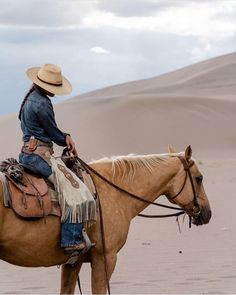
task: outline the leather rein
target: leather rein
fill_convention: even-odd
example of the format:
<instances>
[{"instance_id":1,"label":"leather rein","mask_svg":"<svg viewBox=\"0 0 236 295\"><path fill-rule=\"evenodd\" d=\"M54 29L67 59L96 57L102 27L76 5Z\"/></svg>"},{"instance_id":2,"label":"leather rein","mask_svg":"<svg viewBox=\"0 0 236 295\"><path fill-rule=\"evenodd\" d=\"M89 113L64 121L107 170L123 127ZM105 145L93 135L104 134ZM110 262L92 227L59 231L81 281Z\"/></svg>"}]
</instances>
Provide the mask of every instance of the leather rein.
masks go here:
<instances>
[{"instance_id":1,"label":"leather rein","mask_svg":"<svg viewBox=\"0 0 236 295\"><path fill-rule=\"evenodd\" d=\"M105 182L116 189L124 193L130 197L140 201L144 203L161 207L173 210L177 210L181 212L179 212L171 214L155 215L138 214L138 216L142 217L151 218L160 218L173 217L177 217L186 213L184 209L176 207L170 206L147 200L128 191L120 187L106 178L78 157L77 158L77 159L86 170L88 170L97 176ZM168 196L167 198L170 200L173 200L177 198L182 192L186 184L187 180L187 176L189 176L192 188L194 200L194 205L197 205L197 196L193 181L192 175L190 169L194 164L196 162L192 161L194 160L188 161L183 157L181 156L177 156L183 165L186 172L184 182L180 190L176 195L172 197Z\"/></svg>"}]
</instances>

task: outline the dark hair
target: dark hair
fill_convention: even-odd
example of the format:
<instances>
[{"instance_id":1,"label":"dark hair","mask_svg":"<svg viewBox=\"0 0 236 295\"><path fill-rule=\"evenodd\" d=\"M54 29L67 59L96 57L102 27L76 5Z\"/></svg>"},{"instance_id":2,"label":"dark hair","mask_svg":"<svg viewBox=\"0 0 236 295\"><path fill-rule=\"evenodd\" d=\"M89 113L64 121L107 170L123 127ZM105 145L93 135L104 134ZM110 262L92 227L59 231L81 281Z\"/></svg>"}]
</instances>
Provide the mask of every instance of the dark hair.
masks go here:
<instances>
[{"instance_id":1,"label":"dark hair","mask_svg":"<svg viewBox=\"0 0 236 295\"><path fill-rule=\"evenodd\" d=\"M30 94L35 90L35 86L33 83L31 87L29 90L26 94L22 102L19 113L18 118L20 120L21 120L22 110L25 103Z\"/></svg>"}]
</instances>

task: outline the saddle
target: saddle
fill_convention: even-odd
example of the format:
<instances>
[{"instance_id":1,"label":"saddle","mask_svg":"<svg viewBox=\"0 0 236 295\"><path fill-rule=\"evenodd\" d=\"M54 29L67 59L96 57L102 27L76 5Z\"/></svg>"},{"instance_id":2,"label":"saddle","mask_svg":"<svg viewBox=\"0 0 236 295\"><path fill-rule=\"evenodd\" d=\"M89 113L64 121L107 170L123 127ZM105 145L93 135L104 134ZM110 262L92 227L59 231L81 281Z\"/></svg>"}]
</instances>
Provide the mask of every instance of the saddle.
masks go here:
<instances>
[{"instance_id":1,"label":"saddle","mask_svg":"<svg viewBox=\"0 0 236 295\"><path fill-rule=\"evenodd\" d=\"M48 192L48 187L44 179L24 172L23 174L22 181L18 183L11 178L11 177L6 174L8 181L9 188L11 197L11 207L15 212L15 213L24 218L40 218L45 217L51 213L52 209L52 204L50 196Z\"/></svg>"},{"instance_id":2,"label":"saddle","mask_svg":"<svg viewBox=\"0 0 236 295\"><path fill-rule=\"evenodd\" d=\"M53 186L49 181L45 181L37 172L35 169L31 169L31 167L20 164L13 158L9 158L0 163L0 171L4 173L6 177L6 180L9 193L9 199L4 201L5 206L11 207L16 214L22 218L27 219L43 218L49 215L61 216L60 206ZM81 166L79 162L73 161L68 157L64 155L64 159L62 158L67 166L69 168L86 184L95 198L96 198L96 190L91 177L85 169Z\"/></svg>"}]
</instances>

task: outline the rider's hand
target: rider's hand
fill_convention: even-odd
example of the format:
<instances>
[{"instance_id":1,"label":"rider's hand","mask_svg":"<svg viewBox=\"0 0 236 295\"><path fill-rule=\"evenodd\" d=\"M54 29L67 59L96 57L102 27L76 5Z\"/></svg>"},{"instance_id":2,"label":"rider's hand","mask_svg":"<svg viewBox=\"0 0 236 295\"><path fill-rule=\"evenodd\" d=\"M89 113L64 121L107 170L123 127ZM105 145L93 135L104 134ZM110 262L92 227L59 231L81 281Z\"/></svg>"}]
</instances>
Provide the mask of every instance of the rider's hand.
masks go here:
<instances>
[{"instance_id":1,"label":"rider's hand","mask_svg":"<svg viewBox=\"0 0 236 295\"><path fill-rule=\"evenodd\" d=\"M69 135L67 135L66 138L66 142L69 152L73 154L74 156L78 156L77 150L76 149L75 144L71 136Z\"/></svg>"}]
</instances>

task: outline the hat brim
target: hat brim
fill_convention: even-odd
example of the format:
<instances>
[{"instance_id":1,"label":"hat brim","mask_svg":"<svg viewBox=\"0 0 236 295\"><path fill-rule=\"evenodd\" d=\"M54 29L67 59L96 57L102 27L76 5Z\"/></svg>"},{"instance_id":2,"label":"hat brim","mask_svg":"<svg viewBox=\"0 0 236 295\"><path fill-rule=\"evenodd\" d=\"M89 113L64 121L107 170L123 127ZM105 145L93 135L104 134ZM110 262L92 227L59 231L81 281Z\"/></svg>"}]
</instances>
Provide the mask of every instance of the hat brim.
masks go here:
<instances>
[{"instance_id":1,"label":"hat brim","mask_svg":"<svg viewBox=\"0 0 236 295\"><path fill-rule=\"evenodd\" d=\"M38 72L40 69L40 67L32 67L27 70L26 73L29 79L34 83L44 89L56 95L67 95L71 93L72 91L72 87L70 82L63 76L62 77L62 85L58 86L55 86L42 81L38 79L37 74L38 76Z\"/></svg>"}]
</instances>

